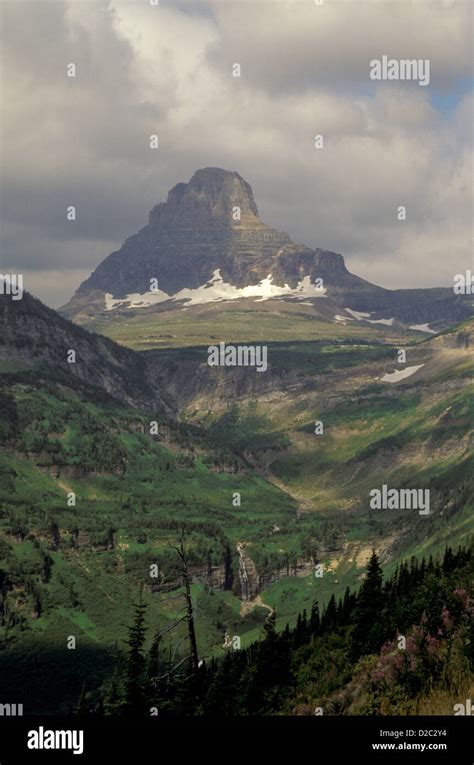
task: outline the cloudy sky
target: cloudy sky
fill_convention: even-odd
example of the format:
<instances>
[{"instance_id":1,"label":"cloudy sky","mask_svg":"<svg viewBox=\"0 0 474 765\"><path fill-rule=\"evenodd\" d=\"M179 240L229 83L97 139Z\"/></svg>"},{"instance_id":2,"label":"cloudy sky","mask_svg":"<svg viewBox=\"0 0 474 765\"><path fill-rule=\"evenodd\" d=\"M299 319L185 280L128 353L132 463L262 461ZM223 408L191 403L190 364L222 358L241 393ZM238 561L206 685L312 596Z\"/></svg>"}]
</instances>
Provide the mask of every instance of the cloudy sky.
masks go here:
<instances>
[{"instance_id":1,"label":"cloudy sky","mask_svg":"<svg viewBox=\"0 0 474 765\"><path fill-rule=\"evenodd\" d=\"M0 0L2 51L1 191L2 273L24 273L26 288L54 307L64 304L100 261L146 223L149 210L179 181L187 181L196 169L210 165L238 171L252 186L262 219L299 242L343 253L352 271L386 287L451 286L454 274L472 266L473 172L472 146L473 86L473 0L324 0L322 7L313 0L160 0L157 8L147 0ZM371 81L368 62L384 55L397 59L430 59L430 84L426 88L415 82ZM76 205L77 221L66 221L66 207ZM159 134L159 150L149 149L150 134ZM399 205L407 206L407 221L396 219ZM323 134L324 149L315 149L314 135ZM76 78L66 77L67 64L76 64ZM231 76L234 63L241 64L241 78Z\"/></svg>"}]
</instances>

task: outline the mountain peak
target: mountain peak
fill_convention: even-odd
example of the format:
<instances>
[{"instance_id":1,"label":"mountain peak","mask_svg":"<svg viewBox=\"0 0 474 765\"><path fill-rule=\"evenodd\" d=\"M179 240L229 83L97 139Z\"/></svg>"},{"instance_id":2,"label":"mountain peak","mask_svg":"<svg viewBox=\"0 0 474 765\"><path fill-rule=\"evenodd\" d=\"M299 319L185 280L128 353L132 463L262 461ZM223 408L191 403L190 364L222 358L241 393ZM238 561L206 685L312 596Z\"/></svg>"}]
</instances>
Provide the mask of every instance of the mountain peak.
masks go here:
<instances>
[{"instance_id":1,"label":"mountain peak","mask_svg":"<svg viewBox=\"0 0 474 765\"><path fill-rule=\"evenodd\" d=\"M159 204L150 212L149 225L155 228L170 229L178 226L182 228L233 228L238 226L251 227L262 227L251 187L237 172L214 167L206 167L196 171L188 183L178 183L169 191L166 203Z\"/></svg>"},{"instance_id":2,"label":"mountain peak","mask_svg":"<svg viewBox=\"0 0 474 765\"><path fill-rule=\"evenodd\" d=\"M434 323L460 321L472 312L472 306L455 297L451 289L390 291L374 285L348 272L341 254L293 243L287 234L261 222L251 187L237 172L215 167L197 169L188 182L180 182L170 190L165 201L155 206L150 213L148 225L126 240L119 250L110 254L82 284L62 312L79 323L89 324L99 317L109 319L114 311L156 308L159 312L177 307L247 298L260 301L272 298L295 301L312 306L328 321L346 324L357 321L391 326L396 319L416 329Z\"/></svg>"}]
</instances>

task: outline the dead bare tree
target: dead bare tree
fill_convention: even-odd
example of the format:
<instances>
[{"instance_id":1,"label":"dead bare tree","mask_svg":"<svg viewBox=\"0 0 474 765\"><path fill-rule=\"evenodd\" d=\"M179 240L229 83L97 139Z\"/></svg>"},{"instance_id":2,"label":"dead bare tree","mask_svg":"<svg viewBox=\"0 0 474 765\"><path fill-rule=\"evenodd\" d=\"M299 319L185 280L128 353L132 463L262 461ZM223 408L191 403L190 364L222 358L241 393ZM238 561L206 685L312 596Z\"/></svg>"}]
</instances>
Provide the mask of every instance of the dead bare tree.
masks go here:
<instances>
[{"instance_id":1,"label":"dead bare tree","mask_svg":"<svg viewBox=\"0 0 474 765\"><path fill-rule=\"evenodd\" d=\"M191 593L191 578L189 571L187 555L185 545L185 531L183 527L179 531L179 541L178 545L170 546L177 552L179 559L179 568L182 581L185 591L186 616L190 654L190 661L192 674L196 673L198 669L198 655L194 619L193 603Z\"/></svg>"}]
</instances>

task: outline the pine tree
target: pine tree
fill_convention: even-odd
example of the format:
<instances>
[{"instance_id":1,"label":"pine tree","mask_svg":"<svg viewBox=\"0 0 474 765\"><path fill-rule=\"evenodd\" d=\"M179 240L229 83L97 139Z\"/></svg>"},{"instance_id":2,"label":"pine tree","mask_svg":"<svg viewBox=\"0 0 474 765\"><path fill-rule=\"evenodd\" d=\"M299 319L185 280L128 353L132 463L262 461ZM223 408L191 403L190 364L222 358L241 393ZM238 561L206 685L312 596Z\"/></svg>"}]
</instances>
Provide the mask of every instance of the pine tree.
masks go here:
<instances>
[{"instance_id":1,"label":"pine tree","mask_svg":"<svg viewBox=\"0 0 474 765\"><path fill-rule=\"evenodd\" d=\"M293 640L295 647L303 645L307 640L307 619L306 610L304 610L303 614L298 614L296 627L293 633Z\"/></svg>"},{"instance_id":2,"label":"pine tree","mask_svg":"<svg viewBox=\"0 0 474 765\"><path fill-rule=\"evenodd\" d=\"M454 567L455 560L453 554L451 547L447 546L445 550L444 558L443 559L442 568L444 572L450 572Z\"/></svg>"},{"instance_id":3,"label":"pine tree","mask_svg":"<svg viewBox=\"0 0 474 765\"><path fill-rule=\"evenodd\" d=\"M352 637L352 657L357 658L361 655L374 653L379 649L383 639L384 628L381 622L384 600L382 590L383 574L376 554L374 550L367 567L366 577L358 595L357 604L354 615L354 627Z\"/></svg>"},{"instance_id":4,"label":"pine tree","mask_svg":"<svg viewBox=\"0 0 474 765\"><path fill-rule=\"evenodd\" d=\"M349 587L346 587L343 600L342 611L342 624L345 625L349 624L351 620L352 613L355 607L356 602L356 598L355 594L351 593Z\"/></svg>"},{"instance_id":5,"label":"pine tree","mask_svg":"<svg viewBox=\"0 0 474 765\"><path fill-rule=\"evenodd\" d=\"M114 674L106 690L104 698L104 710L106 715L114 716L120 714L123 710L124 704L123 691L123 687L117 676L117 670L115 669Z\"/></svg>"},{"instance_id":6,"label":"pine tree","mask_svg":"<svg viewBox=\"0 0 474 765\"><path fill-rule=\"evenodd\" d=\"M134 607L134 618L132 626L129 629L129 636L127 641L128 651L125 685L125 698L124 711L128 713L137 714L142 714L145 707L145 697L144 678L145 662L143 650L146 635L145 620L146 605L142 600L142 590L140 590L139 600Z\"/></svg>"},{"instance_id":7,"label":"pine tree","mask_svg":"<svg viewBox=\"0 0 474 765\"><path fill-rule=\"evenodd\" d=\"M316 636L319 633L320 625L319 606L318 601L314 601L312 605L310 616L309 625L309 631L312 636Z\"/></svg>"},{"instance_id":8,"label":"pine tree","mask_svg":"<svg viewBox=\"0 0 474 765\"><path fill-rule=\"evenodd\" d=\"M326 608L323 613L321 621L321 632L325 632L333 630L337 625L337 609L336 602L334 594L333 594L330 599Z\"/></svg>"},{"instance_id":9,"label":"pine tree","mask_svg":"<svg viewBox=\"0 0 474 765\"><path fill-rule=\"evenodd\" d=\"M269 644L274 644L278 639L278 635L276 631L276 614L273 610L267 617L263 626L264 640ZM298 618L300 619L300 614Z\"/></svg>"},{"instance_id":10,"label":"pine tree","mask_svg":"<svg viewBox=\"0 0 474 765\"><path fill-rule=\"evenodd\" d=\"M290 665L291 646L276 632L276 615L273 611L267 618L263 627L263 640L247 653L246 671L243 680L245 698L244 707L240 712L246 714L266 714L271 712L279 706L286 688L292 683L292 677ZM236 677L234 681L238 682L240 678ZM302 618L299 623L304 623ZM239 655L235 659L240 660Z\"/></svg>"},{"instance_id":11,"label":"pine tree","mask_svg":"<svg viewBox=\"0 0 474 765\"><path fill-rule=\"evenodd\" d=\"M157 631L154 637L150 648L148 660L148 667L147 669L150 682L156 683L160 673L160 648L162 641L162 636L159 630Z\"/></svg>"}]
</instances>

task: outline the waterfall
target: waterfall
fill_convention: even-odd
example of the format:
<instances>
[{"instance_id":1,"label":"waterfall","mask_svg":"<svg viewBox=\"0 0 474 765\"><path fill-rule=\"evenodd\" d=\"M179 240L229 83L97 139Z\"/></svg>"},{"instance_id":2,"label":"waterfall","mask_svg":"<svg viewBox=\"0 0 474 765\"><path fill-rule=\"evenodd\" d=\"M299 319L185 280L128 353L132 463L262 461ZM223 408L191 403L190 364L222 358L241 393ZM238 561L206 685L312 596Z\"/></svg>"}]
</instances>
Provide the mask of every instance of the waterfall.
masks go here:
<instances>
[{"instance_id":1,"label":"waterfall","mask_svg":"<svg viewBox=\"0 0 474 765\"><path fill-rule=\"evenodd\" d=\"M247 602L250 598L250 585L249 578L246 566L246 560L245 556L244 547L241 543L237 543L237 550L239 557L239 570L238 572L241 598Z\"/></svg>"}]
</instances>

